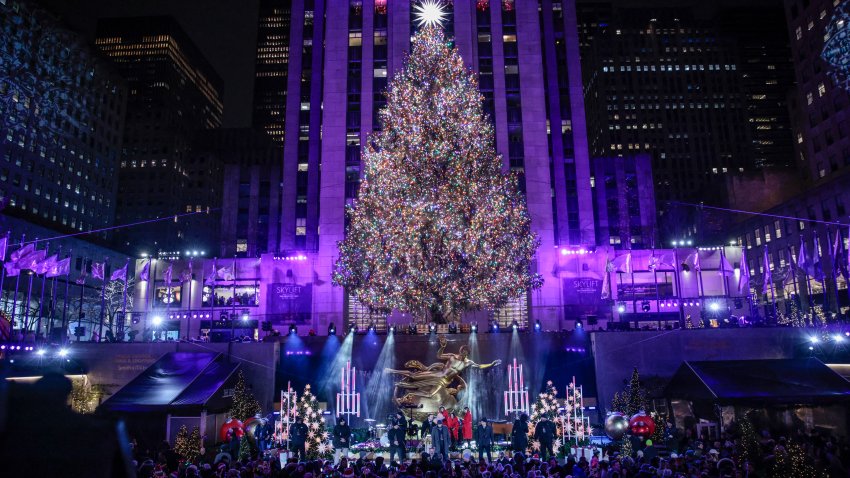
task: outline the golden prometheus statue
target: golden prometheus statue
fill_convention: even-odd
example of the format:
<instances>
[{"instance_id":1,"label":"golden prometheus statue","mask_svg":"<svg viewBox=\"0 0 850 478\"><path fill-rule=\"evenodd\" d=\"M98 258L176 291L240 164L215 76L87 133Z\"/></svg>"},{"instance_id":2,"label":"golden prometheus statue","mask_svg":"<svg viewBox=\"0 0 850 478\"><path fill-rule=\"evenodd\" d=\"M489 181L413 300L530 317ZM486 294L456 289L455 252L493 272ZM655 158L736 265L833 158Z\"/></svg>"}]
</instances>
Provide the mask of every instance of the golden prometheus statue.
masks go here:
<instances>
[{"instance_id":1,"label":"golden prometheus statue","mask_svg":"<svg viewBox=\"0 0 850 478\"><path fill-rule=\"evenodd\" d=\"M467 388L467 384L461 376L462 372L469 367L485 369L502 364L500 359L487 364L481 365L468 358L470 348L466 345L462 345L457 353L444 353L448 341L444 336L440 336L437 357L441 362L435 363L427 367L417 360L412 360L405 363L406 370L385 369L385 372L401 375L403 378L395 384L394 393L395 400L398 405L404 407L417 408L417 414L432 414L437 412L441 406L449 410L457 405L457 393ZM400 397L399 390L403 393Z\"/></svg>"}]
</instances>

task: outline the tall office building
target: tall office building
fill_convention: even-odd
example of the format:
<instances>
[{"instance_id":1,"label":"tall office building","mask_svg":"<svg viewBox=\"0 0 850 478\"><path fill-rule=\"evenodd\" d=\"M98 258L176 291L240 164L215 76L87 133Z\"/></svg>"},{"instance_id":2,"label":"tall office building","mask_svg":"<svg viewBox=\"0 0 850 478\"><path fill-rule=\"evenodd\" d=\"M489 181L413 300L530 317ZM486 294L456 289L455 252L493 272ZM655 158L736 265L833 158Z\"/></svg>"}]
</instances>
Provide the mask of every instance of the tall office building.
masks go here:
<instances>
[{"instance_id":1,"label":"tall office building","mask_svg":"<svg viewBox=\"0 0 850 478\"><path fill-rule=\"evenodd\" d=\"M261 0L257 34L257 43L255 68L253 115L253 124L254 128L263 130L273 138L275 142L282 145L285 129L284 124L288 79L287 81L290 43L289 34L291 9L289 0Z\"/></svg>"},{"instance_id":2,"label":"tall office building","mask_svg":"<svg viewBox=\"0 0 850 478\"><path fill-rule=\"evenodd\" d=\"M117 220L123 224L195 212L209 213L218 205L209 203L219 195L208 191L219 187L212 164L201 166L189 163L194 134L200 130L220 127L222 114L222 80L175 20L169 17L102 18L98 23L95 44L127 80L129 92L123 154L120 171ZM123 246L133 248L133 252L176 251L188 248L213 250L217 243L213 236L219 221L198 219L191 221L164 221L126 229L119 238ZM188 228L193 230L194 238L187 237Z\"/></svg>"},{"instance_id":3,"label":"tall office building","mask_svg":"<svg viewBox=\"0 0 850 478\"><path fill-rule=\"evenodd\" d=\"M696 202L704 199L722 175L752 167L750 141L745 98L740 82L741 74L729 39L721 38L712 24L693 18L689 11L676 9L624 9L613 9L607 21L597 20L593 40L586 41L585 74L589 79L588 102L596 106L591 122L597 129L591 134L595 139L595 156L615 156L647 152L653 156L656 194L662 216L659 222L672 228L661 232L666 238L695 233L693 225L665 216L667 200Z\"/></svg>"},{"instance_id":4,"label":"tall office building","mask_svg":"<svg viewBox=\"0 0 850 478\"><path fill-rule=\"evenodd\" d=\"M0 47L0 196L7 207L2 212L57 230L80 232L111 226L115 218L117 185L116 180L121 149L127 91L122 78L88 46L83 38L67 29L52 15L32 2L15 0L0 4L0 31L4 40Z\"/></svg>"}]
</instances>

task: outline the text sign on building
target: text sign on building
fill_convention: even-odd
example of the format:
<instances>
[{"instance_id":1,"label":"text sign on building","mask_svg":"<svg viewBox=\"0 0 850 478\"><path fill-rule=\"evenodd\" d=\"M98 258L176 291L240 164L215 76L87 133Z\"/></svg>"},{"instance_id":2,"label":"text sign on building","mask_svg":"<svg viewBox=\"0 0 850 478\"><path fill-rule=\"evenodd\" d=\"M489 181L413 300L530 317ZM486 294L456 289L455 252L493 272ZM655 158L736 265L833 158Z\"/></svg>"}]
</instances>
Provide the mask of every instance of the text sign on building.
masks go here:
<instances>
[{"instance_id":1,"label":"text sign on building","mask_svg":"<svg viewBox=\"0 0 850 478\"><path fill-rule=\"evenodd\" d=\"M597 305L601 299L603 280L589 277L578 277L574 278L563 278L564 299L567 305Z\"/></svg>"},{"instance_id":2,"label":"text sign on building","mask_svg":"<svg viewBox=\"0 0 850 478\"><path fill-rule=\"evenodd\" d=\"M278 321L282 321L286 323L308 323L312 310L312 284L278 283L272 283L269 287L269 294L267 306L269 314L275 315L274 319Z\"/></svg>"}]
</instances>

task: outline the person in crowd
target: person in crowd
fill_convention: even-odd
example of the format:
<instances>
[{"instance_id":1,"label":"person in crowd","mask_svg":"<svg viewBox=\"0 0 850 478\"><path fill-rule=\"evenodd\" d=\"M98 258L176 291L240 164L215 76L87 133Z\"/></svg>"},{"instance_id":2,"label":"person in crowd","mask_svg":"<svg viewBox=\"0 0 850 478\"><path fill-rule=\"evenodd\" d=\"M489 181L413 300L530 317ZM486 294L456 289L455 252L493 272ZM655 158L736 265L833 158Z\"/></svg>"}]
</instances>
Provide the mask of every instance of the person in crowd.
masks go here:
<instances>
[{"instance_id":1,"label":"person in crowd","mask_svg":"<svg viewBox=\"0 0 850 478\"><path fill-rule=\"evenodd\" d=\"M451 445L451 441L449 429L444 424L442 419L438 418L437 421L436 426L431 428L432 444L436 452L444 461L448 459L449 446Z\"/></svg>"},{"instance_id":2,"label":"person in crowd","mask_svg":"<svg viewBox=\"0 0 850 478\"><path fill-rule=\"evenodd\" d=\"M475 432L475 439L478 449L478 458L479 462L483 462L483 457L486 453L487 461L488 463L492 463L492 451L493 435L492 428L489 424L486 417L480 420Z\"/></svg>"},{"instance_id":3,"label":"person in crowd","mask_svg":"<svg viewBox=\"0 0 850 478\"><path fill-rule=\"evenodd\" d=\"M549 420L546 415L542 415L542 416L535 426L534 437L540 444L540 456L545 462L553 453L552 448L556 433L555 426L553 422Z\"/></svg>"},{"instance_id":4,"label":"person in crowd","mask_svg":"<svg viewBox=\"0 0 850 478\"><path fill-rule=\"evenodd\" d=\"M289 432L289 448L294 457L302 460L306 459L306 451L305 447L307 436L309 432L307 425L303 423L303 419L301 416L297 416L294 423L290 425Z\"/></svg>"},{"instance_id":5,"label":"person in crowd","mask_svg":"<svg viewBox=\"0 0 850 478\"><path fill-rule=\"evenodd\" d=\"M462 439L469 447L470 443L469 443L473 438L473 431L474 427L473 418L469 407L465 407L462 419Z\"/></svg>"},{"instance_id":6,"label":"person in crowd","mask_svg":"<svg viewBox=\"0 0 850 478\"><path fill-rule=\"evenodd\" d=\"M523 413L514 421L511 433L511 449L515 452L524 454L528 446L528 430L529 432L528 421L529 418L527 414Z\"/></svg>"},{"instance_id":7,"label":"person in crowd","mask_svg":"<svg viewBox=\"0 0 850 478\"><path fill-rule=\"evenodd\" d=\"M431 427L433 426L434 414L429 414L426 420L423 421L420 427L420 439L424 439L426 436L430 435Z\"/></svg>"},{"instance_id":8,"label":"person in crowd","mask_svg":"<svg viewBox=\"0 0 850 478\"><path fill-rule=\"evenodd\" d=\"M341 457L347 457L349 453L351 436L351 430L345 418L344 417L340 417L333 431L333 444L335 451L335 456L334 460L337 464Z\"/></svg>"},{"instance_id":9,"label":"person in crowd","mask_svg":"<svg viewBox=\"0 0 850 478\"><path fill-rule=\"evenodd\" d=\"M444 406L440 406L438 411L438 415L441 416L444 422L449 418L449 413L445 407Z\"/></svg>"}]
</instances>

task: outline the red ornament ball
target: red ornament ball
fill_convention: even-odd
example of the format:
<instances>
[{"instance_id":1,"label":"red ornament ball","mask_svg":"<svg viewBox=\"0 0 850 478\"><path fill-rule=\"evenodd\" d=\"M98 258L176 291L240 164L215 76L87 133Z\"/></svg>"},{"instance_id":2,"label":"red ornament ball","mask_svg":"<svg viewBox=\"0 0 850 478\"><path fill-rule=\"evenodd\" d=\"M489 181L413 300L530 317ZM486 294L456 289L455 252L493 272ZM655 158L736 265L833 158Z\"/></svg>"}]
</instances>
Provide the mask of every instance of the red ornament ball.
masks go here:
<instances>
[{"instance_id":1,"label":"red ornament ball","mask_svg":"<svg viewBox=\"0 0 850 478\"><path fill-rule=\"evenodd\" d=\"M234 419L230 419L223 424L220 429L219 434L219 440L222 442L229 442L230 438L229 433L231 429L235 435L241 438L244 434L243 425L241 421Z\"/></svg>"},{"instance_id":2,"label":"red ornament ball","mask_svg":"<svg viewBox=\"0 0 850 478\"><path fill-rule=\"evenodd\" d=\"M629 421L630 430L633 435L645 438L652 436L656 429L656 425L653 419L643 411L640 411L632 416Z\"/></svg>"}]
</instances>

